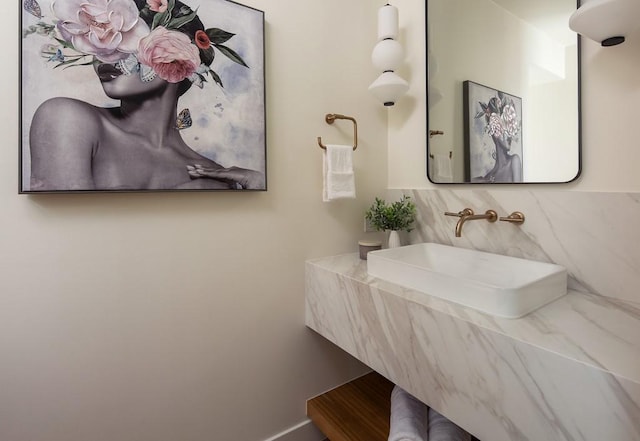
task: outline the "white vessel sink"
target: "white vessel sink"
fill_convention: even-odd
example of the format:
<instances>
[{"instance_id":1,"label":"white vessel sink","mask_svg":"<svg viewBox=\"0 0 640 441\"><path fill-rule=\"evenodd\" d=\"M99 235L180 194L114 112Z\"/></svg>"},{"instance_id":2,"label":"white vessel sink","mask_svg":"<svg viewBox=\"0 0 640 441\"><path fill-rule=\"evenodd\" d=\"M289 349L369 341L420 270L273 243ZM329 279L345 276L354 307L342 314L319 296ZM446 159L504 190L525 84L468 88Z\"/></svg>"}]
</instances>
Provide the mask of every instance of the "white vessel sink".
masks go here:
<instances>
[{"instance_id":1,"label":"white vessel sink","mask_svg":"<svg viewBox=\"0 0 640 441\"><path fill-rule=\"evenodd\" d=\"M418 291L476 309L495 316L510 318L518 318L566 294L567 290L567 273L564 267L557 265L432 243L422 243L408 246L369 252L367 262L369 275Z\"/></svg>"}]
</instances>

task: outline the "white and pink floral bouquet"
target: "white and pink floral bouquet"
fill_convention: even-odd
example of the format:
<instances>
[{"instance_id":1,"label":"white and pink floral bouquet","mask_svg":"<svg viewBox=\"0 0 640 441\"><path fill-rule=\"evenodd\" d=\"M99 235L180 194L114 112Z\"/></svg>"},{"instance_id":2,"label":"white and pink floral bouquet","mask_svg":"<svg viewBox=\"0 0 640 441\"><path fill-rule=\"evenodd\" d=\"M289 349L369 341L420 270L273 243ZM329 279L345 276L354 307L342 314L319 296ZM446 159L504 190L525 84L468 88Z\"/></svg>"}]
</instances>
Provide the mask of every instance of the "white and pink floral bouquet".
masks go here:
<instances>
[{"instance_id":1,"label":"white and pink floral bouquet","mask_svg":"<svg viewBox=\"0 0 640 441\"><path fill-rule=\"evenodd\" d=\"M513 99L501 92L498 92L497 96L492 97L485 103L479 102L481 110L476 113L475 119L485 117L485 130L489 136L499 138L506 139L508 146L515 139L520 131L520 122Z\"/></svg>"},{"instance_id":2,"label":"white and pink floral bouquet","mask_svg":"<svg viewBox=\"0 0 640 441\"><path fill-rule=\"evenodd\" d=\"M126 74L138 72L143 81L151 81L157 76L171 83L179 83L187 79L202 88L208 74L222 87L222 80L210 67L215 55L214 48L236 63L248 67L242 58L230 48L224 45L234 34L215 28L205 29L194 10L177 0L52 0L52 10L54 17L52 25L41 21L25 30L23 36L32 34L49 35L56 42L44 46L41 54L58 67L65 66L90 65L97 62L113 64ZM25 10L38 18L42 16L37 0L24 0Z\"/></svg>"}]
</instances>

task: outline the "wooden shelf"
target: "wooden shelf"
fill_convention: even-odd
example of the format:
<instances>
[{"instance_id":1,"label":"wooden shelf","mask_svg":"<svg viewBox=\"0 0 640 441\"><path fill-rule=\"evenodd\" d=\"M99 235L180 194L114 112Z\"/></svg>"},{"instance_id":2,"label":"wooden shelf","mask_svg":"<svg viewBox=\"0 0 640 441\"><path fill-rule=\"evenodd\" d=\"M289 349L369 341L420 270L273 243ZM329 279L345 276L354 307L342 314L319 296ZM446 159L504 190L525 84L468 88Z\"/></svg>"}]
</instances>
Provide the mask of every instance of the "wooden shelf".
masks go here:
<instances>
[{"instance_id":1,"label":"wooden shelf","mask_svg":"<svg viewBox=\"0 0 640 441\"><path fill-rule=\"evenodd\" d=\"M307 415L330 441L387 441L389 434L390 398L394 384L375 372L372 372L307 401Z\"/></svg>"}]
</instances>

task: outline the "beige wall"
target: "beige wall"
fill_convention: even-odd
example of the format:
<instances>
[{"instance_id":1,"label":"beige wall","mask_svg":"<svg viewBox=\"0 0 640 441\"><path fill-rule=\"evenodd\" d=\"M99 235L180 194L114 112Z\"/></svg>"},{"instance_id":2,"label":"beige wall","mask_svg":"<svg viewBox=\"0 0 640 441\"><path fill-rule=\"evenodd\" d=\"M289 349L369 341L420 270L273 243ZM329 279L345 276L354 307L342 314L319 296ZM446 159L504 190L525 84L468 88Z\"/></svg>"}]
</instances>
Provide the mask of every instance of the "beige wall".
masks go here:
<instances>
[{"instance_id":1,"label":"beige wall","mask_svg":"<svg viewBox=\"0 0 640 441\"><path fill-rule=\"evenodd\" d=\"M401 39L408 53L401 74L411 82L410 92L389 113L388 135L385 112L365 91L377 74L370 66L369 55L374 43L377 6L366 0L310 2L252 0L244 3L266 11L269 192L239 194L17 195L18 171L17 1L6 5L0 29L6 54L1 93L7 104L1 114L5 144L0 153L0 249L0 438L4 441L150 441L177 440L255 441L265 439L304 420L304 400L357 374L363 368L305 329L303 322L304 285L303 262L308 258L354 251L361 234L363 210L387 188L434 188L425 177L424 2L395 0L401 12ZM560 187L581 190L639 191L635 104L640 102L640 60L637 56L640 37L636 35L622 46L604 50L589 42L585 43L584 100L584 172L578 183ZM359 199L328 204L320 201L321 155L314 138L321 135L325 141L349 142L350 126L324 124L325 112L347 113L359 118L360 146L355 155Z\"/></svg>"},{"instance_id":2,"label":"beige wall","mask_svg":"<svg viewBox=\"0 0 640 441\"><path fill-rule=\"evenodd\" d=\"M0 152L0 269L0 440L5 441L253 441L262 440L304 421L305 399L360 373L363 368L304 327L304 262L307 258L356 251L366 206L386 188L386 111L368 95L366 87L376 76L368 58L374 43L376 7L366 0L309 2L252 0L243 3L266 11L268 158L268 193L45 195L17 195L18 173L17 2L7 2L0 27L5 55L1 92L5 103L2 113L3 148ZM326 204L321 201L321 152L316 143L316 135L329 142L350 142L350 123L327 126L323 117L331 111L357 116L361 138L355 157L358 200Z\"/></svg>"},{"instance_id":3,"label":"beige wall","mask_svg":"<svg viewBox=\"0 0 640 441\"><path fill-rule=\"evenodd\" d=\"M558 188L585 191L614 191L635 192L640 191L640 174L637 169L640 162L640 151L638 139L635 129L638 119L636 108L640 100L640 29L622 45L606 49L589 40L583 39L583 82L582 91L583 153L582 176L574 183L562 185L542 185L540 189ZM393 3L402 11L400 15L401 25L406 31L405 40L410 59L405 74L411 78L410 96L398 102L397 108L389 115L389 187L403 189L439 188L429 182L426 176L426 145L425 78L424 3L407 0L397 0ZM519 186L508 186L515 190Z\"/></svg>"}]
</instances>

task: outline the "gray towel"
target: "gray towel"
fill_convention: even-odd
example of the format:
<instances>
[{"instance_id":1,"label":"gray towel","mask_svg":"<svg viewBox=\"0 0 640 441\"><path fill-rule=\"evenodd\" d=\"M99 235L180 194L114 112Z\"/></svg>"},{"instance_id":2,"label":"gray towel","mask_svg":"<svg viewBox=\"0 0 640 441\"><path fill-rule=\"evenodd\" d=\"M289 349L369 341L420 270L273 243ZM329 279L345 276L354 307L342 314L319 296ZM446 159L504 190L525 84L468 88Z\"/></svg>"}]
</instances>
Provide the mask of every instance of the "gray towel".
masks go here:
<instances>
[{"instance_id":1,"label":"gray towel","mask_svg":"<svg viewBox=\"0 0 640 441\"><path fill-rule=\"evenodd\" d=\"M387 441L427 441L428 437L427 427L428 407L410 394L398 386L395 386L392 391L391 399L390 433Z\"/></svg>"},{"instance_id":2,"label":"gray towel","mask_svg":"<svg viewBox=\"0 0 640 441\"><path fill-rule=\"evenodd\" d=\"M429 407L428 414L428 433L429 441L471 441L471 435L449 420Z\"/></svg>"}]
</instances>

